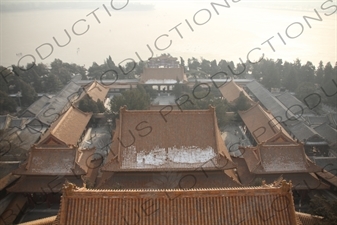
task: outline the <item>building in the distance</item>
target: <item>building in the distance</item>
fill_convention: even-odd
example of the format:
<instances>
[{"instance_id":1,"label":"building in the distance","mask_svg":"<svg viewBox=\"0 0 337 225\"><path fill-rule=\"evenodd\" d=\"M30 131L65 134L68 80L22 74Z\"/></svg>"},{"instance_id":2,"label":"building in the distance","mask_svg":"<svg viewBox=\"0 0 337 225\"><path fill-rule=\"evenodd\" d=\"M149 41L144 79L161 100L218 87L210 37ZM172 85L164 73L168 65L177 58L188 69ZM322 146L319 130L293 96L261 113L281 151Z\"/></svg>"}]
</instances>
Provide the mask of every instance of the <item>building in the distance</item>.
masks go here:
<instances>
[{"instance_id":1,"label":"building in the distance","mask_svg":"<svg viewBox=\"0 0 337 225\"><path fill-rule=\"evenodd\" d=\"M184 72L184 66L180 65L176 58L168 55L162 55L162 56L151 59L143 69L143 73L140 76L140 81L138 82L151 86L155 89L165 91L171 91L177 82L186 82L187 80L186 74Z\"/></svg>"}]
</instances>

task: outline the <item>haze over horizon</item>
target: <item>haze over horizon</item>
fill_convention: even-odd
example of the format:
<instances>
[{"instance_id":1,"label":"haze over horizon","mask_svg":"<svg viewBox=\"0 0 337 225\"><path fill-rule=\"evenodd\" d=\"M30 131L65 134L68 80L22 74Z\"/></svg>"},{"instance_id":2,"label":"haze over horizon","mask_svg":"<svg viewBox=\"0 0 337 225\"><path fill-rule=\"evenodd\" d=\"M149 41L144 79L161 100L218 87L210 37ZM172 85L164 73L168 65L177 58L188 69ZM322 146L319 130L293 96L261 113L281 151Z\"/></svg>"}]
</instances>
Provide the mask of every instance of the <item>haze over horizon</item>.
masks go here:
<instances>
[{"instance_id":1,"label":"haze over horizon","mask_svg":"<svg viewBox=\"0 0 337 225\"><path fill-rule=\"evenodd\" d=\"M101 63L110 55L117 64L127 58L131 58L138 62L139 58L136 53L143 59L150 57L149 45L153 52L154 56L167 53L177 57L190 58L223 59L239 63L239 57L246 61L246 54L254 48L262 48L251 53L251 58L257 60L263 52L265 58L282 59L292 63L297 57L304 63L310 60L316 67L321 59L325 63L329 61L334 65L337 60L337 7L335 2L314 0L306 1L265 1L253 0L248 2L242 1L235 3L227 1L230 7L226 8L218 5L225 5L226 1L194 1L190 0L178 1L141 1L84 1L47 1L1 0L1 40L0 65L7 66L18 63L21 57L28 55L33 55L38 63L49 63L58 58L65 62L74 63L88 67L94 62ZM81 20L76 26L79 34L89 26L87 32L82 35L75 35L72 30L75 22ZM32 61L32 57L25 57L19 65L24 65ZM120 10L114 10L111 6L111 2L117 8L126 7ZM303 19L304 15L315 19L308 19L309 24ZM322 21L317 20L316 9ZM274 52L266 41L273 45ZM62 47L57 46L54 37L59 43ZM66 34L65 29L69 33L70 41ZM47 7L58 5L52 9ZM212 7L211 3L216 4Z\"/></svg>"}]
</instances>

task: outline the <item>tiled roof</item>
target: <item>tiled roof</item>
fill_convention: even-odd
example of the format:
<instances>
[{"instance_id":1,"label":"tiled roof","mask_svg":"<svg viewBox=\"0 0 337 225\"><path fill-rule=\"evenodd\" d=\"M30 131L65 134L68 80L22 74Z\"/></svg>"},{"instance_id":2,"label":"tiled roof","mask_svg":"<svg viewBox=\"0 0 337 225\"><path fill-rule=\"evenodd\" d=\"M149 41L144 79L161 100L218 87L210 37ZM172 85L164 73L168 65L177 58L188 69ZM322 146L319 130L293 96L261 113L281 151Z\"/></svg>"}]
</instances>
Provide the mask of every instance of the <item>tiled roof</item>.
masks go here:
<instances>
[{"instance_id":1,"label":"tiled roof","mask_svg":"<svg viewBox=\"0 0 337 225\"><path fill-rule=\"evenodd\" d=\"M313 161L315 164L328 171L336 171L337 173L337 158L335 157L313 157Z\"/></svg>"},{"instance_id":2,"label":"tiled roof","mask_svg":"<svg viewBox=\"0 0 337 225\"><path fill-rule=\"evenodd\" d=\"M248 94L245 92L243 88L242 88L234 82L233 78L231 81L227 82L219 88L220 91L223 97L230 103L234 102L240 95L241 91L248 99L248 100L252 101Z\"/></svg>"},{"instance_id":3,"label":"tiled roof","mask_svg":"<svg viewBox=\"0 0 337 225\"><path fill-rule=\"evenodd\" d=\"M286 107L286 108L294 114L297 115L308 115L306 114L316 115L316 113L311 110L303 103L293 95L292 94L288 92L285 92L280 95L275 97Z\"/></svg>"},{"instance_id":4,"label":"tiled roof","mask_svg":"<svg viewBox=\"0 0 337 225\"><path fill-rule=\"evenodd\" d=\"M255 147L241 147L242 154L248 166L250 172L256 174L270 174L277 173L275 174L290 173L303 173L317 172L322 170L307 158L305 152L303 144L294 142L281 132L280 132L274 137L270 139L265 142L259 144ZM289 141L285 143L284 139ZM284 140L279 141L280 139Z\"/></svg>"},{"instance_id":5,"label":"tiled roof","mask_svg":"<svg viewBox=\"0 0 337 225\"><path fill-rule=\"evenodd\" d=\"M289 131L293 134L296 138L297 139L303 142L308 139L316 135L316 136L320 136L314 129L308 126L303 122L301 121L296 122L298 123L288 126Z\"/></svg>"},{"instance_id":6,"label":"tiled roof","mask_svg":"<svg viewBox=\"0 0 337 225\"><path fill-rule=\"evenodd\" d=\"M267 140L271 138L280 131L282 130L283 133L289 137L290 137L288 133L284 130L282 128L277 119L273 117L272 113L266 112L257 102L256 104L252 106L252 107L245 111L240 111L239 114L250 132L253 136L257 143L260 143Z\"/></svg>"},{"instance_id":7,"label":"tiled roof","mask_svg":"<svg viewBox=\"0 0 337 225\"><path fill-rule=\"evenodd\" d=\"M12 186L8 188L7 189L8 192L21 193L60 193L62 190L62 185L66 183L66 182L70 182L75 184L80 187L84 186L83 185L83 182L80 176L58 176L54 175L56 176L21 176L21 178Z\"/></svg>"},{"instance_id":8,"label":"tiled roof","mask_svg":"<svg viewBox=\"0 0 337 225\"><path fill-rule=\"evenodd\" d=\"M17 217L21 212L22 214L22 209L25 208L25 207L27 203L27 197L23 195L19 194L12 197L14 197L15 198L11 198L10 203L7 205L4 198L2 198L1 205L1 214L0 219L1 217L0 224L0 225L17 224L15 223L14 223ZM7 197L9 197L8 194Z\"/></svg>"},{"instance_id":9,"label":"tiled roof","mask_svg":"<svg viewBox=\"0 0 337 225\"><path fill-rule=\"evenodd\" d=\"M0 190L1 190L12 183L14 181L20 177L16 175L12 175L12 171L13 171L19 167L20 163L20 161L0 161L0 169L1 167L0 174Z\"/></svg>"},{"instance_id":10,"label":"tiled roof","mask_svg":"<svg viewBox=\"0 0 337 225\"><path fill-rule=\"evenodd\" d=\"M77 145L78 142L82 134L90 119L91 119L92 113L85 113L75 107L71 106L61 117L56 120L48 130L41 138L38 144L43 144L48 137L52 136L56 138L64 143L68 145Z\"/></svg>"},{"instance_id":11,"label":"tiled roof","mask_svg":"<svg viewBox=\"0 0 337 225\"><path fill-rule=\"evenodd\" d=\"M53 123L62 113L70 107L71 103L79 98L79 94L80 86L78 85L72 81L70 81L58 94L49 100L49 104L46 104L46 105L43 110L41 110L37 117L42 123L49 125Z\"/></svg>"},{"instance_id":12,"label":"tiled roof","mask_svg":"<svg viewBox=\"0 0 337 225\"><path fill-rule=\"evenodd\" d=\"M296 212L296 215L299 219L302 224L303 225L317 225L320 221L322 218L323 217L315 216L310 214L298 212Z\"/></svg>"},{"instance_id":13,"label":"tiled roof","mask_svg":"<svg viewBox=\"0 0 337 225\"><path fill-rule=\"evenodd\" d=\"M180 67L178 68L144 68L140 78L141 82L145 82L144 83L149 80L163 80L161 81L168 80L174 80L174 81L178 79L181 81L187 81L186 76L184 73L184 68Z\"/></svg>"},{"instance_id":14,"label":"tiled roof","mask_svg":"<svg viewBox=\"0 0 337 225\"><path fill-rule=\"evenodd\" d=\"M175 189L198 188L202 188L239 187L243 186L239 182L237 176L233 172L233 170L219 171L207 171L200 168L198 170L192 171L183 171L173 172L175 171L161 172L115 172L108 177L108 173L104 172L104 177L102 177L95 188L102 189L116 189L117 187L123 189Z\"/></svg>"},{"instance_id":15,"label":"tiled roof","mask_svg":"<svg viewBox=\"0 0 337 225\"><path fill-rule=\"evenodd\" d=\"M17 175L13 175L10 173L8 174L7 175L2 177L0 180L0 190L2 190L11 184L15 181L21 177Z\"/></svg>"},{"instance_id":16,"label":"tiled roof","mask_svg":"<svg viewBox=\"0 0 337 225\"><path fill-rule=\"evenodd\" d=\"M205 169L213 169L217 168L228 169L236 167L232 162L227 149L222 140L217 124L214 108L207 110L187 110L182 112L177 110L159 112L161 111L143 110L145 111L135 110L129 111L123 108L120 114L120 119L116 121L117 126L107 164L103 168L103 170L110 171L160 170L165 171L168 169L173 170L193 170L201 166ZM113 153L117 156L113 157Z\"/></svg>"},{"instance_id":17,"label":"tiled roof","mask_svg":"<svg viewBox=\"0 0 337 225\"><path fill-rule=\"evenodd\" d=\"M10 124L9 122L9 127L7 128L16 128L23 129L25 124L29 121L28 120L27 118L21 118L11 117Z\"/></svg>"},{"instance_id":18,"label":"tiled roof","mask_svg":"<svg viewBox=\"0 0 337 225\"><path fill-rule=\"evenodd\" d=\"M18 224L21 225L53 225L56 219L56 216L50 216L52 217L41 218L43 219L38 219L36 220L23 223Z\"/></svg>"},{"instance_id":19,"label":"tiled roof","mask_svg":"<svg viewBox=\"0 0 337 225\"><path fill-rule=\"evenodd\" d=\"M244 159L240 158L235 158L234 161L238 164L237 171L240 181L244 186L248 186L255 185L263 180L267 183L277 182L281 179L291 180L293 184L293 190L298 190L319 189L329 189L330 186L323 182L319 180L315 173L288 173L280 174L282 173L264 174L254 174L250 172L246 163Z\"/></svg>"},{"instance_id":20,"label":"tiled roof","mask_svg":"<svg viewBox=\"0 0 337 225\"><path fill-rule=\"evenodd\" d=\"M6 154L2 157L10 157L10 155L15 154L18 156L20 154L24 154L30 149L33 144L37 142L41 135L41 133L44 133L48 127L42 126L35 128L32 126L28 125L21 129L16 127L8 130L1 138L2 140L6 140L10 142L11 146L15 146L15 148L11 148L11 150ZM7 142L0 142L1 144L0 145L5 143Z\"/></svg>"},{"instance_id":21,"label":"tiled roof","mask_svg":"<svg viewBox=\"0 0 337 225\"><path fill-rule=\"evenodd\" d=\"M186 225L205 224L226 224L257 225L266 224L271 225L282 224L293 225L298 224L297 222L291 189L291 185L286 184L284 180L279 188L267 186L262 187L218 189L160 190L90 190L83 188L77 188L70 184L64 188L57 224L138 224L155 225L182 224Z\"/></svg>"},{"instance_id":22,"label":"tiled roof","mask_svg":"<svg viewBox=\"0 0 337 225\"><path fill-rule=\"evenodd\" d=\"M270 111L274 117L276 117L278 121L283 121L281 122L288 121L295 116L294 115L291 110L287 110L287 107L285 106L275 97L265 88L258 82L254 80L246 85L248 89L268 111Z\"/></svg>"},{"instance_id":23,"label":"tiled roof","mask_svg":"<svg viewBox=\"0 0 337 225\"><path fill-rule=\"evenodd\" d=\"M22 113L20 117L34 117L45 107L47 103L50 99L48 96L44 95L41 97L32 104Z\"/></svg>"},{"instance_id":24,"label":"tiled roof","mask_svg":"<svg viewBox=\"0 0 337 225\"><path fill-rule=\"evenodd\" d=\"M329 121L331 125L332 126L337 129L337 113L330 113L327 115L329 119Z\"/></svg>"},{"instance_id":25,"label":"tiled roof","mask_svg":"<svg viewBox=\"0 0 337 225\"><path fill-rule=\"evenodd\" d=\"M337 179L336 172L334 172L334 174L326 170L321 171L323 172L318 172L316 173L318 177L322 178L322 179L336 187L337 187Z\"/></svg>"},{"instance_id":26,"label":"tiled roof","mask_svg":"<svg viewBox=\"0 0 337 225\"><path fill-rule=\"evenodd\" d=\"M18 169L13 172L13 174L26 175L50 175L48 176L57 175L84 175L88 170L88 166L91 160L92 156L95 149L83 150L79 150L75 147L68 147L46 148L36 147L34 146L29 153L27 161L21 165Z\"/></svg>"},{"instance_id":27,"label":"tiled roof","mask_svg":"<svg viewBox=\"0 0 337 225\"><path fill-rule=\"evenodd\" d=\"M85 91L93 100L97 102L99 98L103 103L104 101L106 96L109 90L110 89L106 87L101 84L95 80L92 83L85 87Z\"/></svg>"},{"instance_id":28,"label":"tiled roof","mask_svg":"<svg viewBox=\"0 0 337 225\"><path fill-rule=\"evenodd\" d=\"M333 145L333 144L337 143L337 130L333 128L326 123L324 123L314 128L315 131L321 136L327 140L328 140L329 144Z\"/></svg>"},{"instance_id":29,"label":"tiled roof","mask_svg":"<svg viewBox=\"0 0 337 225\"><path fill-rule=\"evenodd\" d=\"M309 125L310 126L314 126L314 127L318 125L320 125L324 123L329 123L329 119L327 115L323 116L304 116L304 117Z\"/></svg>"}]
</instances>

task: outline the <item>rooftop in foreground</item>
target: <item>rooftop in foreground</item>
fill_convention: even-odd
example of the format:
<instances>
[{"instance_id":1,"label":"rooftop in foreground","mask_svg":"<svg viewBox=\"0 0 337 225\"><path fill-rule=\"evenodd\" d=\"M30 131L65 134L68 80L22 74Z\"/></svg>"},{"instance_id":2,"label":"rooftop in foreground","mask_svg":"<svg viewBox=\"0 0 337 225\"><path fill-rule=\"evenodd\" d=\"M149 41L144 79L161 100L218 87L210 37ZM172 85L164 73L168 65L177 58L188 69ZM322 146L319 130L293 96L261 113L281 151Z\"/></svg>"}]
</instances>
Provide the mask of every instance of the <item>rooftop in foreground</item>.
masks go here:
<instances>
[{"instance_id":1,"label":"rooftop in foreground","mask_svg":"<svg viewBox=\"0 0 337 225\"><path fill-rule=\"evenodd\" d=\"M163 225L168 224L240 224L259 225L263 224L274 225L279 224L294 225L298 225L302 224L296 214L295 211L291 189L291 184L284 181L279 186L265 185L257 187L241 188L218 188L214 189L164 190L91 190L84 188L78 188L74 185L68 184L64 187L61 205L55 224L136 224L159 224Z\"/></svg>"}]
</instances>

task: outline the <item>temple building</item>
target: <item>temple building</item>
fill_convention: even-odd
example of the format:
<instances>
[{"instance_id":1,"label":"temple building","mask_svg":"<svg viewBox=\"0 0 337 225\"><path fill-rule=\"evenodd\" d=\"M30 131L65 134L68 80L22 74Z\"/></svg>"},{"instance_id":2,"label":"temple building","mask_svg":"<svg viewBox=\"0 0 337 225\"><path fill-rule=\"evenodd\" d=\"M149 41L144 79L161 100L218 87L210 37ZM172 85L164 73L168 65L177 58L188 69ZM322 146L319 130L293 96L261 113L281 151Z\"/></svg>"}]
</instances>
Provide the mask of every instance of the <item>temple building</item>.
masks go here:
<instances>
[{"instance_id":1,"label":"temple building","mask_svg":"<svg viewBox=\"0 0 337 225\"><path fill-rule=\"evenodd\" d=\"M323 182L317 177L316 173L321 173L322 168L313 163L306 155L304 149L304 144L295 142L281 131L280 131L269 139L261 143L254 147L240 147L242 158L237 158L234 160L238 165L238 172L240 181L243 185L248 186L256 185L264 181L270 183L280 181L284 179L293 181L293 190L299 195L297 200L304 199L307 195L309 190L329 189L331 187L327 183Z\"/></svg>"},{"instance_id":2,"label":"temple building","mask_svg":"<svg viewBox=\"0 0 337 225\"><path fill-rule=\"evenodd\" d=\"M148 60L147 65L148 68L179 68L180 66L179 61L178 63L178 58L174 57L173 57L170 55L163 54L160 56L156 57L152 57L152 58Z\"/></svg>"},{"instance_id":3,"label":"temple building","mask_svg":"<svg viewBox=\"0 0 337 225\"><path fill-rule=\"evenodd\" d=\"M184 71L184 66L180 65L176 58L168 55L162 55L162 56L150 59L146 66L143 68L143 72L140 76L140 83L152 86L155 89L168 91L172 90L177 81L182 82L187 82L187 77Z\"/></svg>"},{"instance_id":4,"label":"temple building","mask_svg":"<svg viewBox=\"0 0 337 225\"><path fill-rule=\"evenodd\" d=\"M252 107L245 111L239 111L239 114L245 125L246 129L247 135L251 142L254 146L273 137L275 135L281 131L285 135L289 138L291 138L289 134L283 129L278 120L274 118L272 114L266 111L256 102Z\"/></svg>"},{"instance_id":5,"label":"temple building","mask_svg":"<svg viewBox=\"0 0 337 225\"><path fill-rule=\"evenodd\" d=\"M83 186L83 182L91 178L85 176L89 173L91 158L96 148L79 150L78 145L85 132L92 113L85 113L72 106L67 111L54 122L38 143L31 148L27 159L17 170L13 171L13 174L22 176L14 185L7 189L8 192L21 193L29 193L29 201L36 196L46 195L49 198L54 198L47 202L58 202L62 185L66 180L75 183L76 185ZM58 196L52 195L59 192Z\"/></svg>"},{"instance_id":6,"label":"temple building","mask_svg":"<svg viewBox=\"0 0 337 225\"><path fill-rule=\"evenodd\" d=\"M234 82L234 79L232 79L228 82L227 82L219 88L223 98L227 100L229 104L230 103L233 104L239 97L242 92L247 99L248 101L252 106L253 102L253 101L243 88L238 85Z\"/></svg>"},{"instance_id":7,"label":"temple building","mask_svg":"<svg viewBox=\"0 0 337 225\"><path fill-rule=\"evenodd\" d=\"M98 80L95 80L90 83L82 87L80 96L77 102L86 96L86 95L90 97L93 101L97 102L99 100L103 102L103 104L109 91L109 87L107 87L98 82L96 81Z\"/></svg>"},{"instance_id":8,"label":"temple building","mask_svg":"<svg viewBox=\"0 0 337 225\"><path fill-rule=\"evenodd\" d=\"M63 189L61 205L57 216L38 220L27 224L61 224L65 225L70 224L132 224L147 225L158 224L162 225L177 224L191 225L200 224L226 224L259 225L263 224L274 225L278 224L291 225L296 225L313 224L322 218L312 216L308 214L295 212L291 187L291 183L283 181L278 185L264 185L255 187L190 189L186 190L176 189L155 189L151 190L139 189L115 190L92 190L85 188L79 188L72 184L67 184Z\"/></svg>"},{"instance_id":9,"label":"temple building","mask_svg":"<svg viewBox=\"0 0 337 225\"><path fill-rule=\"evenodd\" d=\"M189 188L193 187L197 188L222 187L234 187L241 186L238 180L234 170L236 166L233 162L222 139L217 125L217 121L214 108L212 106L207 110L190 110L182 112L178 110L165 110L161 111L147 110L127 110L123 107L120 112L120 118L116 122L116 130L114 134L110 152L104 164L101 169L102 173L97 184L96 188L102 189L121 188L152 188L156 187L167 188Z\"/></svg>"}]
</instances>

